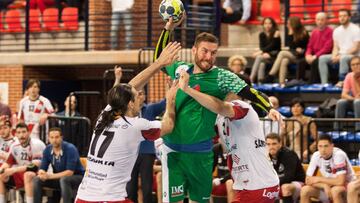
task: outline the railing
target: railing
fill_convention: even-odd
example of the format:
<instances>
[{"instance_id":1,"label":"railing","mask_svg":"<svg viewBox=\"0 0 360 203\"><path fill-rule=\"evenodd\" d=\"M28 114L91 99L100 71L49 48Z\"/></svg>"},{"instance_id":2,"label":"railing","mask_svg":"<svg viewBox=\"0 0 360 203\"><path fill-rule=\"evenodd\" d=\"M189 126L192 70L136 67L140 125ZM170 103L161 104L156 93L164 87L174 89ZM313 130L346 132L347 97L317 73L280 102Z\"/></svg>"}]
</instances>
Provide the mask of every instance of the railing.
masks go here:
<instances>
[{"instance_id":1,"label":"railing","mask_svg":"<svg viewBox=\"0 0 360 203\"><path fill-rule=\"evenodd\" d=\"M345 151L350 159L358 158L358 154L360 149L360 137L359 126L357 129L355 126L360 124L360 119L348 118L315 118L317 119L312 119L308 126L314 123L318 126L318 135L326 134L331 136L335 145Z\"/></svg>"},{"instance_id":2,"label":"railing","mask_svg":"<svg viewBox=\"0 0 360 203\"><path fill-rule=\"evenodd\" d=\"M137 49L144 47L154 47L156 42L165 23L160 17L157 9L153 9L152 0L147 0L149 6L142 9L144 10L134 9L130 12L122 14L123 20L109 11L99 11L99 9L93 9L89 13L89 0L84 0L84 11L80 11L74 7L69 7L61 9L55 8L46 9L42 14L39 10L29 8L29 0L27 0L26 7L21 9L8 9L0 18L0 51L13 52L53 51L80 50L84 50ZM221 25L213 22L218 22L218 12L216 7L197 6L185 4L188 13L186 21L181 28L177 28L174 35L175 39L182 42L184 46L192 46L193 41L196 34L202 31L212 32L219 35ZM79 20L79 11L83 15L82 20ZM214 0L216 6L218 0Z\"/></svg>"},{"instance_id":3,"label":"railing","mask_svg":"<svg viewBox=\"0 0 360 203\"><path fill-rule=\"evenodd\" d=\"M86 156L87 154L89 144L91 140L92 131L91 124L90 120L86 117L78 117L56 116L49 116L46 124L41 126L40 127L40 138L44 143L48 143L48 130L53 127L58 127L62 129L63 140L71 143L75 145L79 151L80 156Z\"/></svg>"}]
</instances>

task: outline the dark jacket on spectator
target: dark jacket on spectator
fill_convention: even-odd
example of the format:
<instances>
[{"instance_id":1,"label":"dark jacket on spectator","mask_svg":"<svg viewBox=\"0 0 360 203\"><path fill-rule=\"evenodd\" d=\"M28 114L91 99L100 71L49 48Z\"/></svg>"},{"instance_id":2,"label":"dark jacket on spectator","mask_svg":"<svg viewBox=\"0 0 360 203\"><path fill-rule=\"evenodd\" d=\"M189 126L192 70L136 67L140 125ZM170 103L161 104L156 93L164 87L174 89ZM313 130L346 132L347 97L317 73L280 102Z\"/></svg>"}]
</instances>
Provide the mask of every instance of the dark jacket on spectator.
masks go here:
<instances>
[{"instance_id":1,"label":"dark jacket on spectator","mask_svg":"<svg viewBox=\"0 0 360 203\"><path fill-rule=\"evenodd\" d=\"M263 32L262 32L259 34L260 50L267 53L271 56L271 60L274 61L281 50L281 41L280 37L276 38L270 38Z\"/></svg>"}]
</instances>

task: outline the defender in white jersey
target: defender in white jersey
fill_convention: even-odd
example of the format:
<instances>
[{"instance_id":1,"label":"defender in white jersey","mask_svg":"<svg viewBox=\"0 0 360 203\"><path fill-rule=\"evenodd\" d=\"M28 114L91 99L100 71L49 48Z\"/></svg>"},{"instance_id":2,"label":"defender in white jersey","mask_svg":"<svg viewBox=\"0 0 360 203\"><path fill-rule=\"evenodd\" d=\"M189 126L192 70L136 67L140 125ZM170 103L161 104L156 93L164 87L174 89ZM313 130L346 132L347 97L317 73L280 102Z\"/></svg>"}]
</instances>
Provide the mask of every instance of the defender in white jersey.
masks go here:
<instances>
[{"instance_id":1,"label":"defender in white jersey","mask_svg":"<svg viewBox=\"0 0 360 203\"><path fill-rule=\"evenodd\" d=\"M165 134L170 133L174 127L175 113L174 100L177 88L173 87L168 91L166 98L167 98L166 111L162 121L149 121L138 116L141 107L138 92L128 84L115 85L109 92L108 97L108 105L100 115L98 123L96 125L89 149L87 167L82 183L79 186L76 203L101 202L132 202L126 199L127 195L126 190L126 184L130 179L131 172L137 158L140 144L144 139L154 140Z\"/></svg>"},{"instance_id":2,"label":"defender in white jersey","mask_svg":"<svg viewBox=\"0 0 360 203\"><path fill-rule=\"evenodd\" d=\"M0 202L5 202L4 196L6 188L5 189L5 184L13 185L17 188L25 187L26 201L28 203L32 203L33 201L32 195L33 191L32 184L32 178L34 177L32 172L36 172L41 162L42 155L45 148L45 144L41 140L37 139L30 138L30 133L25 123L19 123L16 127L16 131L17 141L12 144L9 151L9 155L6 161L0 168L0 179L3 181L0 181Z\"/></svg>"},{"instance_id":3,"label":"defender in white jersey","mask_svg":"<svg viewBox=\"0 0 360 203\"><path fill-rule=\"evenodd\" d=\"M5 117L1 117L0 120L0 166L5 162L8 156L10 147L15 141L15 139L13 135L11 133L11 123L9 119Z\"/></svg>"},{"instance_id":4,"label":"defender in white jersey","mask_svg":"<svg viewBox=\"0 0 360 203\"><path fill-rule=\"evenodd\" d=\"M180 78L179 87L186 93L192 97L202 105L212 111L219 114L216 122L217 132L228 150L231 161L230 168L232 176L234 180L233 188L235 192L234 202L239 203L248 203L252 202L261 203L271 203L275 201L279 193L279 179L270 161L266 147L265 138L258 115L248 103L240 100L234 100L230 103L222 101L216 98L200 92L192 88L188 87L188 81L189 75L183 71ZM280 115L275 110L271 110L270 115L275 116L279 119Z\"/></svg>"},{"instance_id":5,"label":"defender in white jersey","mask_svg":"<svg viewBox=\"0 0 360 203\"><path fill-rule=\"evenodd\" d=\"M334 147L332 139L328 134L319 136L317 147L318 147L318 151L314 153L310 161L309 166L306 173L306 186L303 187L301 191L301 198L300 196L301 203L310 203L312 197L318 198L324 203L330 202L330 200L335 203L346 202L345 197L346 187L348 183L354 179L354 172L352 168L351 164L345 152L338 148ZM322 176L316 176L318 169Z\"/></svg>"},{"instance_id":6,"label":"defender in white jersey","mask_svg":"<svg viewBox=\"0 0 360 203\"><path fill-rule=\"evenodd\" d=\"M26 89L30 95L23 98L20 102L18 116L19 122L25 122L28 126L32 138L39 138L40 132L39 126L45 123L48 114L55 112L49 100L43 96L39 95L40 89L40 81L32 79L30 79L27 84Z\"/></svg>"}]
</instances>

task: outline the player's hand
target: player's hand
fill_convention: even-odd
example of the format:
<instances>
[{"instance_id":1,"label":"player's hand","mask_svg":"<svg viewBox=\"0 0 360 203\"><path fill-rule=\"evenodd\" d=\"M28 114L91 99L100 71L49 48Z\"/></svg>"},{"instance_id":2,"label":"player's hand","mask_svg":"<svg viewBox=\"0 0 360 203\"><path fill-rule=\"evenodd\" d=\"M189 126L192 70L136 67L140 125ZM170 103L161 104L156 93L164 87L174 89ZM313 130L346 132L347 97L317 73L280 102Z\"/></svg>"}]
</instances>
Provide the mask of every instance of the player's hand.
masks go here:
<instances>
[{"instance_id":1,"label":"player's hand","mask_svg":"<svg viewBox=\"0 0 360 203\"><path fill-rule=\"evenodd\" d=\"M273 121L281 121L282 119L281 120L281 115L278 111L274 109L270 109L269 114L268 112L268 117Z\"/></svg>"},{"instance_id":2,"label":"player's hand","mask_svg":"<svg viewBox=\"0 0 360 203\"><path fill-rule=\"evenodd\" d=\"M217 186L221 184L221 179L219 178L214 178L212 182L214 186Z\"/></svg>"},{"instance_id":3,"label":"player's hand","mask_svg":"<svg viewBox=\"0 0 360 203\"><path fill-rule=\"evenodd\" d=\"M41 115L39 120L39 124L42 125L44 125L45 124L47 119L48 119L48 114L44 113L46 114Z\"/></svg>"},{"instance_id":4,"label":"player's hand","mask_svg":"<svg viewBox=\"0 0 360 203\"><path fill-rule=\"evenodd\" d=\"M325 184L324 184L323 188L325 193L329 199L329 200L333 200L332 199L331 189L330 186L329 186Z\"/></svg>"},{"instance_id":5,"label":"player's hand","mask_svg":"<svg viewBox=\"0 0 360 203\"><path fill-rule=\"evenodd\" d=\"M122 68L120 66L116 65L114 68L114 73L115 79L120 81L122 77L123 73L122 72Z\"/></svg>"},{"instance_id":6,"label":"player's hand","mask_svg":"<svg viewBox=\"0 0 360 203\"><path fill-rule=\"evenodd\" d=\"M186 92L187 87L188 89L189 77L190 77L188 73L184 70L181 70L180 74L179 83L179 88L185 92Z\"/></svg>"},{"instance_id":7,"label":"player's hand","mask_svg":"<svg viewBox=\"0 0 360 203\"><path fill-rule=\"evenodd\" d=\"M165 26L165 29L169 31L173 31L175 27L179 26L185 19L186 17L186 12L184 11L182 16L180 20L176 22L175 23L173 19L171 16Z\"/></svg>"},{"instance_id":8,"label":"player's hand","mask_svg":"<svg viewBox=\"0 0 360 203\"><path fill-rule=\"evenodd\" d=\"M177 60L179 58L178 53L181 49L181 47L180 43L176 42L170 42L163 50L160 55L156 62L160 64L160 68L164 67L171 64Z\"/></svg>"},{"instance_id":9,"label":"player's hand","mask_svg":"<svg viewBox=\"0 0 360 203\"><path fill-rule=\"evenodd\" d=\"M265 52L265 53L262 54L262 57L266 59L270 59L271 58L270 54Z\"/></svg>"},{"instance_id":10,"label":"player's hand","mask_svg":"<svg viewBox=\"0 0 360 203\"><path fill-rule=\"evenodd\" d=\"M226 7L225 9L224 7L226 14L233 14L234 12L232 8L230 7Z\"/></svg>"},{"instance_id":11,"label":"player's hand","mask_svg":"<svg viewBox=\"0 0 360 203\"><path fill-rule=\"evenodd\" d=\"M40 179L40 180L45 181L49 179L48 176L49 174L47 172L43 171L39 171L38 176Z\"/></svg>"},{"instance_id":12,"label":"player's hand","mask_svg":"<svg viewBox=\"0 0 360 203\"><path fill-rule=\"evenodd\" d=\"M178 86L178 81L174 81L170 88L169 89L166 94L166 101L169 102L175 102L175 99L177 91L179 87Z\"/></svg>"}]
</instances>

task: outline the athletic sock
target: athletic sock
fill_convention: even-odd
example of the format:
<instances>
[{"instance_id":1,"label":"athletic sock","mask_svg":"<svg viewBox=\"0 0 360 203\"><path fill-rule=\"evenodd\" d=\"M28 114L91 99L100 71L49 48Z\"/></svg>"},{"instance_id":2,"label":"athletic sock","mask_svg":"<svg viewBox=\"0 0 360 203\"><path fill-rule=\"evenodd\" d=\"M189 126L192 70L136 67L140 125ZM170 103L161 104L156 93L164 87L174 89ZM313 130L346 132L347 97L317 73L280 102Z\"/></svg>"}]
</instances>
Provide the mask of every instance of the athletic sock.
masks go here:
<instances>
[{"instance_id":1,"label":"athletic sock","mask_svg":"<svg viewBox=\"0 0 360 203\"><path fill-rule=\"evenodd\" d=\"M33 203L33 197L30 197L26 196L26 203Z\"/></svg>"},{"instance_id":2,"label":"athletic sock","mask_svg":"<svg viewBox=\"0 0 360 203\"><path fill-rule=\"evenodd\" d=\"M5 195L4 194L0 194L0 203L5 203L6 202L5 199Z\"/></svg>"}]
</instances>

